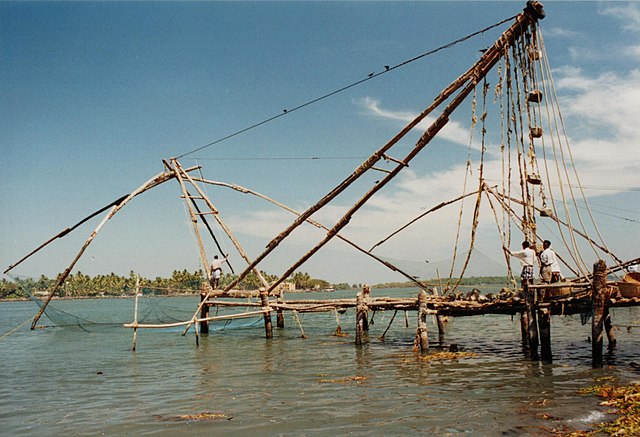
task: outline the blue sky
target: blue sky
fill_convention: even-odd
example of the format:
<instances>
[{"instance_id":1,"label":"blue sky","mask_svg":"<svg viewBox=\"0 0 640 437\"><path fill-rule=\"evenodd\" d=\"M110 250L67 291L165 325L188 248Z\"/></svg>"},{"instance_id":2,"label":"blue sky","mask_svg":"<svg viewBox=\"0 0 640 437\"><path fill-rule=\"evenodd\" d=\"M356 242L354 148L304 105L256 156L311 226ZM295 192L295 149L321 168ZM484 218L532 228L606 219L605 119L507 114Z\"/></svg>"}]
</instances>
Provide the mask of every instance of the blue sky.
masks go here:
<instances>
[{"instance_id":1,"label":"blue sky","mask_svg":"<svg viewBox=\"0 0 640 437\"><path fill-rule=\"evenodd\" d=\"M0 2L0 142L4 166L0 176L0 265L5 268L61 230L140 185L163 169L162 159L179 156L335 90L519 13L526 2ZM302 211L323 196L431 102L436 95L481 56L479 50L491 45L508 24L463 43L412 63L181 159L183 166L202 165L205 178L247 186ZM541 27L568 133L582 182L606 243L623 260L638 256L640 171L637 159L640 136L640 4L632 2L547 2ZM90 274L136 271L147 277L168 276L175 269L198 269L199 257L176 182L170 182L135 199L107 223L75 269ZM459 195L469 143L469 102L448 128L394 184L384 189L342 232L366 248L427 208ZM257 200L222 189L207 186L207 192L251 257L259 254L266 243L292 220L291 216ZM422 262L450 259L458 211L456 207L377 251L422 276ZM300 269L333 282L377 282L403 279L337 241L327 246ZM55 242L12 272L25 275L54 275L66 268L100 219ZM279 275L323 235L305 226L260 266L264 270ZM371 175L333 202L315 218L331 226L373 182ZM477 261L476 273L502 274L500 247L488 237L478 237L479 250L492 262ZM400 146L408 152L418 133ZM231 259L237 271L243 265L235 253Z\"/></svg>"}]
</instances>

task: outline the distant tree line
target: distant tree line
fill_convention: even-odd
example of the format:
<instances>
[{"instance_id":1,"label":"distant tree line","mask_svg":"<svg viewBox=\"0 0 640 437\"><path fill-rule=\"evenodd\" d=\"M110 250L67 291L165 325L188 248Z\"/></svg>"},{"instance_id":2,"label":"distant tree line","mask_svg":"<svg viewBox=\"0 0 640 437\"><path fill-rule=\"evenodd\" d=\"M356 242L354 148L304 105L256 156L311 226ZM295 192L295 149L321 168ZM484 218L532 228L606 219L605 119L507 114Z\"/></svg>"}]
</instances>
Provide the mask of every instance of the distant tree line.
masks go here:
<instances>
[{"instance_id":1,"label":"distant tree line","mask_svg":"<svg viewBox=\"0 0 640 437\"><path fill-rule=\"evenodd\" d=\"M68 276L57 292L57 296L66 297L126 296L135 294L137 275L132 270L127 277L111 273L107 275L88 276L79 271ZM206 281L202 269L190 273L186 269L181 271L174 270L170 278L157 277L153 279L139 277L139 283L140 291L144 294L193 294L199 292L202 284ZM6 299L27 298L31 295L39 296L52 289L57 279L41 275L38 279L30 278L20 278L10 281L3 278L0 284L0 299ZM296 272L291 276L290 281L294 282L297 290L314 290L328 288L331 284L325 280L312 278L308 273ZM255 272L250 272L235 288L246 290L256 290L263 286ZM227 273L221 277L220 287L225 288L239 276ZM279 277L261 271L261 275L270 283L275 282Z\"/></svg>"},{"instance_id":2,"label":"distant tree line","mask_svg":"<svg viewBox=\"0 0 640 437\"><path fill-rule=\"evenodd\" d=\"M486 277L472 277L462 278L459 285L468 286L493 285L506 285L509 281L508 276L488 276ZM407 281L405 282L392 282L373 285L372 288L409 288L416 287L416 284L412 282ZM437 284L441 283L445 286L448 281L448 278L437 279L436 277L431 279L418 279L419 281L430 284ZM454 285L458 280L458 278L452 278L451 281Z\"/></svg>"}]
</instances>

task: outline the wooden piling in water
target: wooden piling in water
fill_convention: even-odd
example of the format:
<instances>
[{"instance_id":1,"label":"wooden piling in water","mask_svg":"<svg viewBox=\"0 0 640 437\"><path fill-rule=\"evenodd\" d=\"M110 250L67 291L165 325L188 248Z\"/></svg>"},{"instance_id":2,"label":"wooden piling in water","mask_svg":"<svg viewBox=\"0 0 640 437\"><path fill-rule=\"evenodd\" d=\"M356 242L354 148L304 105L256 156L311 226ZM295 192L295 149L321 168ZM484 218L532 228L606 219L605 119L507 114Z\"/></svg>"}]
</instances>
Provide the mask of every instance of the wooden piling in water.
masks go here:
<instances>
[{"instance_id":1,"label":"wooden piling in water","mask_svg":"<svg viewBox=\"0 0 640 437\"><path fill-rule=\"evenodd\" d=\"M362 345L365 328L365 322L367 325L368 330L367 308L364 299L364 292L359 292L356 297L356 326L355 345Z\"/></svg>"},{"instance_id":2,"label":"wooden piling in water","mask_svg":"<svg viewBox=\"0 0 640 437\"><path fill-rule=\"evenodd\" d=\"M429 348L428 334L426 321L427 313L427 294L425 290L421 290L418 296L418 327L416 333L416 337L414 343L414 351L428 352Z\"/></svg>"},{"instance_id":3,"label":"wooden piling in water","mask_svg":"<svg viewBox=\"0 0 640 437\"><path fill-rule=\"evenodd\" d=\"M593 275L592 296L592 309L593 313L592 320L592 368L598 368L603 367L603 355L602 351L603 343L603 328L605 319L605 315L607 294L607 286L606 282L607 274L607 268L604 260L598 260L594 265Z\"/></svg>"},{"instance_id":4,"label":"wooden piling in water","mask_svg":"<svg viewBox=\"0 0 640 437\"><path fill-rule=\"evenodd\" d=\"M139 276L136 275L135 299L134 306L134 320L133 322L136 327L134 327L133 338L133 344L132 349L135 353L136 350L137 334L138 312L139 292L140 292L139 287Z\"/></svg>"},{"instance_id":5,"label":"wooden piling in water","mask_svg":"<svg viewBox=\"0 0 640 437\"><path fill-rule=\"evenodd\" d=\"M608 307L609 306L605 307L604 320L604 325L608 340L608 348L611 349L615 348L617 342L614 331L613 326L611 319L611 315Z\"/></svg>"},{"instance_id":6,"label":"wooden piling in water","mask_svg":"<svg viewBox=\"0 0 640 437\"><path fill-rule=\"evenodd\" d=\"M371 292L370 288L366 283L363 287L362 294L364 306L363 312L364 310L364 312L362 320L363 324L363 331L369 331L368 306L367 308L366 303L366 299L367 299L371 296Z\"/></svg>"},{"instance_id":7,"label":"wooden piling in water","mask_svg":"<svg viewBox=\"0 0 640 437\"><path fill-rule=\"evenodd\" d=\"M522 347L523 353L527 356L529 356L529 351L528 328L528 316L526 310L520 313L520 323L522 343Z\"/></svg>"},{"instance_id":8,"label":"wooden piling in water","mask_svg":"<svg viewBox=\"0 0 640 437\"><path fill-rule=\"evenodd\" d=\"M277 313L277 328L283 328L285 327L284 316L284 312L282 308L278 308ZM280 304L284 304L284 292L281 291L277 298L277 302Z\"/></svg>"},{"instance_id":9,"label":"wooden piling in water","mask_svg":"<svg viewBox=\"0 0 640 437\"><path fill-rule=\"evenodd\" d=\"M540 357L543 362L548 363L552 362L551 333L551 314L549 308L542 308L538 310L538 324L540 339Z\"/></svg>"},{"instance_id":10,"label":"wooden piling in water","mask_svg":"<svg viewBox=\"0 0 640 437\"><path fill-rule=\"evenodd\" d=\"M539 342L537 320L535 308L536 306L536 289L529 289L529 284L525 281L523 284L523 290L525 298L526 311L527 315L527 333L529 353L529 357L534 361L539 361L539 354L538 350Z\"/></svg>"},{"instance_id":11,"label":"wooden piling in water","mask_svg":"<svg viewBox=\"0 0 640 437\"><path fill-rule=\"evenodd\" d=\"M271 315L269 311L265 311L264 315L265 335L267 339L273 338L272 324ZM260 288L260 294L261 304L263 309L266 310L269 308L269 300L267 291L263 288Z\"/></svg>"},{"instance_id":12,"label":"wooden piling in water","mask_svg":"<svg viewBox=\"0 0 640 437\"><path fill-rule=\"evenodd\" d=\"M202 304L203 301L206 300L207 296L206 292L200 292L200 303L201 301L200 309L201 307L200 314L200 318L205 320L200 321L200 332L203 334L208 334L209 332L208 323L207 319L209 314L209 305Z\"/></svg>"}]
</instances>

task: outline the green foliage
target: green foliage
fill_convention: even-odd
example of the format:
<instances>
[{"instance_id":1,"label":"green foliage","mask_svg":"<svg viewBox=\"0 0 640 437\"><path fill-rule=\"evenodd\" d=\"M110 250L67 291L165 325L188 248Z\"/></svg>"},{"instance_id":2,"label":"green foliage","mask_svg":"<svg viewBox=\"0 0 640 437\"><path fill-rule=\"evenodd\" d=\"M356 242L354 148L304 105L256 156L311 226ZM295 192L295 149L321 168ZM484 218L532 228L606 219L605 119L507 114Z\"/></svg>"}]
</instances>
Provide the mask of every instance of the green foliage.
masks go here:
<instances>
[{"instance_id":1,"label":"green foliage","mask_svg":"<svg viewBox=\"0 0 640 437\"><path fill-rule=\"evenodd\" d=\"M137 276L132 270L128 277L120 276L113 273L91 277L79 271L69 275L57 290L57 295L63 297L73 297L120 296L133 295L135 292ZM199 270L192 273L184 270L173 272L171 278L157 278L153 280L140 278L140 288L143 294L161 294L194 293L199 291L200 285L204 279L203 271ZM23 279L17 279L13 282L3 279L0 285L0 299L6 299L27 298L30 294L38 296L43 293L48 293L55 285L57 281L42 275L37 281L31 278Z\"/></svg>"},{"instance_id":2,"label":"green foliage","mask_svg":"<svg viewBox=\"0 0 640 437\"><path fill-rule=\"evenodd\" d=\"M509 282L508 277L506 276L488 276L486 277L474 277L462 278L460 285L467 286L494 285L498 285L503 286ZM372 288L411 288L416 287L415 283L407 281L408 282L392 282L373 285ZM431 284L437 284L441 282L446 285L447 280L446 278L438 279L433 278L431 279L419 279L419 281ZM457 282L458 278L451 278L452 283Z\"/></svg>"}]
</instances>

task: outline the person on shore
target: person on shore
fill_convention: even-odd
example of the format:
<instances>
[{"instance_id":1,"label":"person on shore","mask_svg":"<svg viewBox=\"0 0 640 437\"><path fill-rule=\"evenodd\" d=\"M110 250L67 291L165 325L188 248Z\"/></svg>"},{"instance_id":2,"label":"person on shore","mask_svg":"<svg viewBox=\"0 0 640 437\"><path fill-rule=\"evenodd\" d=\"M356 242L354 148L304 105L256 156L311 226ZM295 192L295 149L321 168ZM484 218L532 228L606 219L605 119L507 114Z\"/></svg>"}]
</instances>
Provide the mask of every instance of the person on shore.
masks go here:
<instances>
[{"instance_id":1,"label":"person on shore","mask_svg":"<svg viewBox=\"0 0 640 437\"><path fill-rule=\"evenodd\" d=\"M522 285L526 284L533 284L534 272L533 268L536 256L536 252L530 247L530 243L527 241L522 242L522 250L514 252L512 252L507 248L503 246L503 250L508 254L519 259L522 265L521 277Z\"/></svg>"},{"instance_id":2,"label":"person on shore","mask_svg":"<svg viewBox=\"0 0 640 437\"><path fill-rule=\"evenodd\" d=\"M225 258L221 259L215 254L214 259L211 265L210 270L211 285L213 289L217 289L221 275L222 271L222 264L227 261L229 255L227 254Z\"/></svg>"},{"instance_id":3,"label":"person on shore","mask_svg":"<svg viewBox=\"0 0 640 437\"><path fill-rule=\"evenodd\" d=\"M560 267L555 253L551 247L551 242L548 240L544 240L543 245L543 251L540 255L540 276L543 283L555 283L560 281Z\"/></svg>"}]
</instances>

